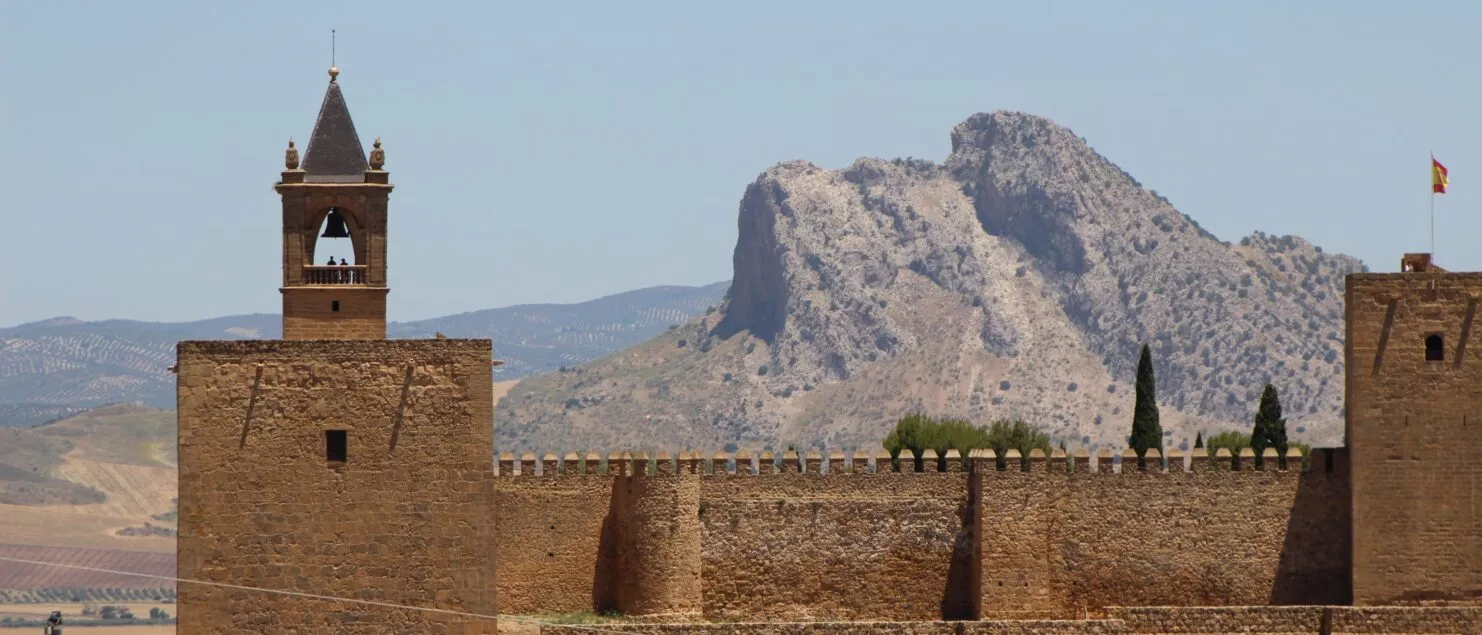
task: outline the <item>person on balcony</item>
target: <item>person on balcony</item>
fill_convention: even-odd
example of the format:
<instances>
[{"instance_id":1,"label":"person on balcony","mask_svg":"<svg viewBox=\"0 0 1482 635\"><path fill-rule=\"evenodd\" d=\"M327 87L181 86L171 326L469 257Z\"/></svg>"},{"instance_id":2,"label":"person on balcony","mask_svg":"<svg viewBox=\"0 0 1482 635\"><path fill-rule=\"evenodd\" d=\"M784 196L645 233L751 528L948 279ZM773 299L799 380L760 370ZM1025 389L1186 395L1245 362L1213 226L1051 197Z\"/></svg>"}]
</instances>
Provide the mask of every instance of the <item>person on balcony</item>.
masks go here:
<instances>
[{"instance_id":1,"label":"person on balcony","mask_svg":"<svg viewBox=\"0 0 1482 635\"><path fill-rule=\"evenodd\" d=\"M336 284L341 282L342 273L337 270L330 270L323 273L325 282L332 284ZM324 266L329 267L337 266L336 259L331 255Z\"/></svg>"}]
</instances>

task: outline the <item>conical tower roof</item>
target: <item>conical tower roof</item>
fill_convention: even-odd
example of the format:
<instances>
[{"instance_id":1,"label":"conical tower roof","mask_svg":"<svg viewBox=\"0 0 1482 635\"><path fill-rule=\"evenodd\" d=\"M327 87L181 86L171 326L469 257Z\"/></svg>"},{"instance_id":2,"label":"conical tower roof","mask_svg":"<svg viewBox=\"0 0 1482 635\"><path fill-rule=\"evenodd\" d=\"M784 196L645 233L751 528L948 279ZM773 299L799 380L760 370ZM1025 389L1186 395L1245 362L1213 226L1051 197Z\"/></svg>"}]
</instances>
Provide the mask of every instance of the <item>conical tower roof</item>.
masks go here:
<instances>
[{"instance_id":1,"label":"conical tower roof","mask_svg":"<svg viewBox=\"0 0 1482 635\"><path fill-rule=\"evenodd\" d=\"M325 95L307 148L302 166L308 181L331 182L354 182L362 180L369 167L365 153L355 128L337 80L338 68L330 68L331 79Z\"/></svg>"}]
</instances>

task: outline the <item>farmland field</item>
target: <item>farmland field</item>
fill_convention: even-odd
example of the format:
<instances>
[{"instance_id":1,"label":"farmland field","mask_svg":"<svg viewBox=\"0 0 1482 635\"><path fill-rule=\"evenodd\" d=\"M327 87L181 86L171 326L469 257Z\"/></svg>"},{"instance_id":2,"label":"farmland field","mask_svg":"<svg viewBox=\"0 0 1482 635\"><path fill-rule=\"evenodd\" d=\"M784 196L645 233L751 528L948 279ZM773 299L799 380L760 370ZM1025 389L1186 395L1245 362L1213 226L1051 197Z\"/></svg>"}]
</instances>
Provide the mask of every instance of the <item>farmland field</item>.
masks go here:
<instances>
[{"instance_id":1,"label":"farmland field","mask_svg":"<svg viewBox=\"0 0 1482 635\"><path fill-rule=\"evenodd\" d=\"M85 567L171 578L176 574L175 554L169 553L31 546L25 545L0 545L0 557ZM155 588L174 589L174 580L103 572L0 560L0 590L62 588L81 589L134 588Z\"/></svg>"}]
</instances>

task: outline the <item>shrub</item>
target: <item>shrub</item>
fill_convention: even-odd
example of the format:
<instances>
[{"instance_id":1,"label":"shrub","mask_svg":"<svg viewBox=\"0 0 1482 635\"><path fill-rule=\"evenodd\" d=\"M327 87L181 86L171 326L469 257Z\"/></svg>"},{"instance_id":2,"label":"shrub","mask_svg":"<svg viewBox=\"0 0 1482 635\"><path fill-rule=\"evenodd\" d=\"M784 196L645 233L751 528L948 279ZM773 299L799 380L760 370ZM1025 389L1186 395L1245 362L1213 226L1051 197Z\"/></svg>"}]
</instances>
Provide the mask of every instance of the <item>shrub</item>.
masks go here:
<instances>
[{"instance_id":1,"label":"shrub","mask_svg":"<svg viewBox=\"0 0 1482 635\"><path fill-rule=\"evenodd\" d=\"M1241 450L1251 445L1251 436L1234 430L1228 430L1214 435L1205 440L1205 447L1208 454L1211 458L1222 448L1227 449L1233 456L1238 456Z\"/></svg>"}]
</instances>

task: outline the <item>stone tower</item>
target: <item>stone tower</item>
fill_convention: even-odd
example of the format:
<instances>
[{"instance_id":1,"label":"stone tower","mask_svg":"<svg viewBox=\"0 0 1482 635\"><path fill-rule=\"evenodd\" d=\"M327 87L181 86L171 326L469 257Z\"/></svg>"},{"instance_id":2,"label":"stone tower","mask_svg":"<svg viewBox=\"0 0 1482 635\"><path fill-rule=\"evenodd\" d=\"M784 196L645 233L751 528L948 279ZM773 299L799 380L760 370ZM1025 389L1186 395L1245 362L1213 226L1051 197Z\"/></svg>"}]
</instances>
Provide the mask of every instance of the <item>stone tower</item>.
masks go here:
<instances>
[{"instance_id":1,"label":"stone tower","mask_svg":"<svg viewBox=\"0 0 1482 635\"><path fill-rule=\"evenodd\" d=\"M1351 454L1352 556L1353 601L1359 605L1470 598L1482 593L1482 432L1482 345L1471 344L1482 286L1482 273L1448 273L1431 263L1430 254L1406 254L1399 273L1350 274L1346 282L1346 443Z\"/></svg>"},{"instance_id":2,"label":"stone tower","mask_svg":"<svg viewBox=\"0 0 1482 635\"><path fill-rule=\"evenodd\" d=\"M494 633L497 608L494 549L492 345L488 339L385 340L385 224L387 185L379 151L367 162L360 151L337 84L331 83L302 170L290 145L282 183L285 274L283 340L180 342L177 349L179 452L179 633ZM342 212L355 244L358 269L312 268L314 232L331 209Z\"/></svg>"},{"instance_id":3,"label":"stone tower","mask_svg":"<svg viewBox=\"0 0 1482 635\"><path fill-rule=\"evenodd\" d=\"M378 138L368 162L338 82L338 69L330 69L330 80L301 167L291 144L280 183L274 186L282 201L283 262L283 338L289 340L314 339L384 339L386 331L387 259L387 206L391 189L388 173L382 170L384 158ZM334 226L343 225L352 241L354 262L343 265L320 264L320 259L337 254L315 254L320 229L327 221Z\"/></svg>"}]
</instances>

